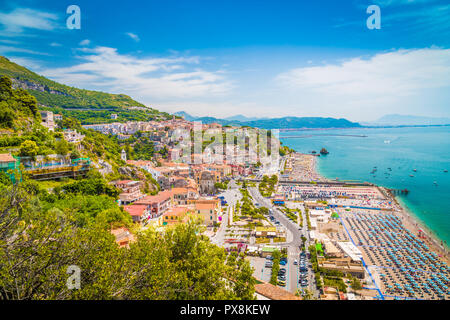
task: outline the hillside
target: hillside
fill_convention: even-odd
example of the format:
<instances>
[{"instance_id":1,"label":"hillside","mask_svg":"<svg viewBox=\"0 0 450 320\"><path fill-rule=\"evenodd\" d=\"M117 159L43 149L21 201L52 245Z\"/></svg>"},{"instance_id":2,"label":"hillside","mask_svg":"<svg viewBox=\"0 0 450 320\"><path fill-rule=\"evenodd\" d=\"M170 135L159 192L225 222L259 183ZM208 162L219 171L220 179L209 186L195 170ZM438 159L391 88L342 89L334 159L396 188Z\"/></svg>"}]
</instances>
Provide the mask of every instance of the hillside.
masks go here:
<instances>
[{"instance_id":1,"label":"hillside","mask_svg":"<svg viewBox=\"0 0 450 320\"><path fill-rule=\"evenodd\" d=\"M64 85L48 79L31 71L24 67L17 64L0 55L0 76L4 75L9 77L13 82L13 88L23 88L36 98L40 109L53 111L71 117L75 117L85 124L104 122L112 122L111 114L115 113L118 114L118 119L113 121L128 121L133 120L140 121L154 119L166 119L170 114L160 112L144 105L123 94L112 94L103 92L80 89Z\"/></svg>"},{"instance_id":2,"label":"hillside","mask_svg":"<svg viewBox=\"0 0 450 320\"><path fill-rule=\"evenodd\" d=\"M175 112L175 115L182 116L189 121L200 121L204 123L219 123L223 125L235 125L255 127L265 129L279 129L302 128L345 128L362 127L359 123L352 122L343 118L339 119L332 118L312 117L292 117L270 118L263 118L255 120L231 120L214 118L215 117L194 117L183 111ZM241 116L242 119L246 117Z\"/></svg>"}]
</instances>

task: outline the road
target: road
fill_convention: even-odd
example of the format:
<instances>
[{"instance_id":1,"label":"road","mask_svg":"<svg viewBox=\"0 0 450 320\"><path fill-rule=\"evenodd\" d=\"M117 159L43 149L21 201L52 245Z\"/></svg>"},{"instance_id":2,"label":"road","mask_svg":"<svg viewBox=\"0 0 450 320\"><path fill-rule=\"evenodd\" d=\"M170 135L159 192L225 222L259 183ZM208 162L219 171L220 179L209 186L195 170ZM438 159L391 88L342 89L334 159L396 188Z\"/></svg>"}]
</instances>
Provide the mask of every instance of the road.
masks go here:
<instances>
[{"instance_id":1,"label":"road","mask_svg":"<svg viewBox=\"0 0 450 320\"><path fill-rule=\"evenodd\" d=\"M239 188L233 180L228 183L228 189L219 194L218 196L224 196L224 200L227 202L228 206L226 212L222 216L222 222L219 228L214 236L210 239L212 243L222 246L224 245L226 229L228 225L228 221L230 220L230 224L232 223L232 219L234 207L237 201L242 198L241 192L240 194Z\"/></svg>"},{"instance_id":2,"label":"road","mask_svg":"<svg viewBox=\"0 0 450 320\"><path fill-rule=\"evenodd\" d=\"M297 290L302 288L298 282L299 278L299 267L294 264L294 260L299 261L299 255L301 251L300 247L302 243L301 237L303 234L306 238L306 249L310 243L309 232L307 232L307 228L306 217L304 213L304 209L301 208L297 209L302 211L303 225L302 229L298 223L293 222L284 215L277 207L273 206L270 200L262 197L257 187L249 187L248 189L250 194L256 202L258 202L260 206L264 206L273 210L273 215L287 231L287 242L280 246L287 247L288 255L288 263L285 267L287 270L287 284L286 289L291 292L295 293ZM308 267L308 289L312 292L314 297L318 297L319 293L315 285L314 276L309 259L307 263ZM278 244L270 244L274 246Z\"/></svg>"}]
</instances>

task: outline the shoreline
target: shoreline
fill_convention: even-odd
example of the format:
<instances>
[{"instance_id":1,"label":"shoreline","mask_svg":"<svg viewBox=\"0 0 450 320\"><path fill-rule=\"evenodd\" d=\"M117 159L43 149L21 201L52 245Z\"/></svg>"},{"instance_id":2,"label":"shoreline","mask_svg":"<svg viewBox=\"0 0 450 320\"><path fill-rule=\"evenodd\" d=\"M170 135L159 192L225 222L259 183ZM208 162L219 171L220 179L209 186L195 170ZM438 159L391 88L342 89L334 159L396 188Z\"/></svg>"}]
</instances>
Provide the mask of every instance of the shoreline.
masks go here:
<instances>
[{"instance_id":1,"label":"shoreline","mask_svg":"<svg viewBox=\"0 0 450 320\"><path fill-rule=\"evenodd\" d=\"M382 193L393 202L398 209L393 211L396 214L401 218L403 223L406 228L417 236L419 233L419 228L426 237L426 239L420 238L429 246L430 250L435 252L445 259L446 263L449 264L449 248L444 245L446 244L441 245L441 241L444 243L435 233L431 231L429 227L415 215L413 211L404 203L399 199L390 193L386 187L374 184L379 190L383 190ZM317 157L307 154L296 152L298 154L312 156L313 158L313 163L312 170L314 170L316 175L320 177L320 180L327 181L334 181L326 177L318 170Z\"/></svg>"}]
</instances>

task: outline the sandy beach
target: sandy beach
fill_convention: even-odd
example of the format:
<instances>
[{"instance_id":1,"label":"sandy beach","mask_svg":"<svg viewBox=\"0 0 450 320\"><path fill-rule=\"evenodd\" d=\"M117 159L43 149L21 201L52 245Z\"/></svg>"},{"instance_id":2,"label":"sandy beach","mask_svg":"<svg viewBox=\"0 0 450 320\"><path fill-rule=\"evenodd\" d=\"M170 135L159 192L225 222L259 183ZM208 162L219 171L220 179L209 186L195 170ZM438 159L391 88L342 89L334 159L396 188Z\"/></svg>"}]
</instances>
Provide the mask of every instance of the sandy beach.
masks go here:
<instances>
[{"instance_id":1,"label":"sandy beach","mask_svg":"<svg viewBox=\"0 0 450 320\"><path fill-rule=\"evenodd\" d=\"M408 209L401 205L397 198L390 193L385 187L377 186L384 196L394 204L393 208L395 213L400 217L405 227L416 235L421 231L424 236L420 238L431 248L431 250L440 255L445 261L447 264L449 261L449 250L442 245L441 244L441 240L433 233L429 229L429 228L416 218L413 213L409 212ZM305 173L300 173L298 177L293 176L291 180L300 180L304 181L308 178L315 178L309 180L320 181L334 181L320 175L320 174L317 170L317 157L312 155L296 153L294 157L298 162L302 164L300 171L305 171ZM292 170L292 176L297 173L295 167Z\"/></svg>"}]
</instances>

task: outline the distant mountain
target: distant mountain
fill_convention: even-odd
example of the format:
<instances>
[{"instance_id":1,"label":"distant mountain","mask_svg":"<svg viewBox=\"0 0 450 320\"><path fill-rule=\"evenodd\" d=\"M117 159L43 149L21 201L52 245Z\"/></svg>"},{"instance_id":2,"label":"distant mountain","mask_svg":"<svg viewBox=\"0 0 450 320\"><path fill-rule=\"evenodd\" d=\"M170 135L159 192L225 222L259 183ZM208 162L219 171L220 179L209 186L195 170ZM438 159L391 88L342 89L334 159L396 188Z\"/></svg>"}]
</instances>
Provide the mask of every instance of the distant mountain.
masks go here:
<instances>
[{"instance_id":1,"label":"distant mountain","mask_svg":"<svg viewBox=\"0 0 450 320\"><path fill-rule=\"evenodd\" d=\"M197 118L193 116L192 116L189 114L183 111L180 111L173 113L174 115L183 117L185 120L189 121L193 121Z\"/></svg>"},{"instance_id":2,"label":"distant mountain","mask_svg":"<svg viewBox=\"0 0 450 320\"><path fill-rule=\"evenodd\" d=\"M446 125L450 124L450 118L440 118L419 116L394 114L390 114L382 117L374 122L364 123L365 125L380 126L393 126L414 125Z\"/></svg>"},{"instance_id":3,"label":"distant mountain","mask_svg":"<svg viewBox=\"0 0 450 320\"><path fill-rule=\"evenodd\" d=\"M257 127L267 129L273 129L277 128L281 129L298 128L347 128L362 127L359 123L352 122L343 118L339 119L332 118L312 117L283 117L281 118L267 119L252 121L243 122L246 126Z\"/></svg>"},{"instance_id":4,"label":"distant mountain","mask_svg":"<svg viewBox=\"0 0 450 320\"><path fill-rule=\"evenodd\" d=\"M250 119L240 115L223 119L211 117L194 117L183 111L174 113L176 114L174 115L183 116L185 120L192 121L200 121L203 123L219 123L223 125L228 125L247 126L268 129L277 129L300 128L346 128L361 127L360 123L356 123L343 119L312 117L293 117L271 118L257 118L254 120L245 120L229 119L231 118Z\"/></svg>"},{"instance_id":5,"label":"distant mountain","mask_svg":"<svg viewBox=\"0 0 450 320\"><path fill-rule=\"evenodd\" d=\"M246 121L252 121L264 119L268 119L267 117L265 118L251 117L247 117L243 115L234 115L229 117L223 118L224 120L235 121L245 122Z\"/></svg>"}]
</instances>

